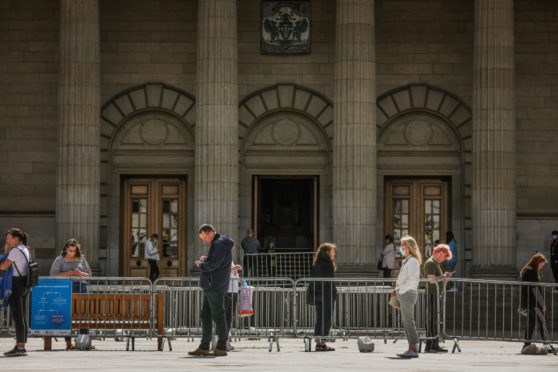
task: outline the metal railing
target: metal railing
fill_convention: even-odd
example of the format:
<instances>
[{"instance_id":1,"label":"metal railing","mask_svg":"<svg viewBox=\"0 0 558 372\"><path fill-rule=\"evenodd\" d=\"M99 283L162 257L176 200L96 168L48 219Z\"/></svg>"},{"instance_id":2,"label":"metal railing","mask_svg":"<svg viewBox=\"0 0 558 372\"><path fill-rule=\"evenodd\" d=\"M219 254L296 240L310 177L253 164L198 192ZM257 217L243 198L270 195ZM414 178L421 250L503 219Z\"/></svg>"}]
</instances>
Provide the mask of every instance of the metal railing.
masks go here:
<instances>
[{"instance_id":1,"label":"metal railing","mask_svg":"<svg viewBox=\"0 0 558 372\"><path fill-rule=\"evenodd\" d=\"M313 252L299 252L283 253L271 252L269 253L245 254L243 260L244 276L251 277L290 278L294 280L305 277L309 277L311 273L312 261L314 254Z\"/></svg>"}]
</instances>

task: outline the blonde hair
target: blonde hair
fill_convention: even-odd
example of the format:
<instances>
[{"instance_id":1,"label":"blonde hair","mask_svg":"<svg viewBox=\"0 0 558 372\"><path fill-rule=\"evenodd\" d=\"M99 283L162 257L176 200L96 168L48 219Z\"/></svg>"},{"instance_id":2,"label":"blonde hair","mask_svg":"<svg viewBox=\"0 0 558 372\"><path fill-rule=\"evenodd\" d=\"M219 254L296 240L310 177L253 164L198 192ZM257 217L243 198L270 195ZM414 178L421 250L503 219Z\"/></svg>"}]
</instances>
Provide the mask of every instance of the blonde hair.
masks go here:
<instances>
[{"instance_id":1,"label":"blonde hair","mask_svg":"<svg viewBox=\"0 0 558 372\"><path fill-rule=\"evenodd\" d=\"M540 281L541 278L542 280L542 273L540 273L538 269L538 265L541 263L546 263L548 262L545 256L541 253L535 253L524 266L521 270L520 273L520 277L522 277L524 273L528 268L532 268L536 271Z\"/></svg>"},{"instance_id":2,"label":"blonde hair","mask_svg":"<svg viewBox=\"0 0 558 372\"><path fill-rule=\"evenodd\" d=\"M330 258L329 253L332 250L336 251L337 247L334 243L325 242L327 243L322 243L318 248L315 254L313 261L313 266L316 266L318 261L322 259L326 260L331 262L334 268L334 271L336 271L336 266L335 261Z\"/></svg>"},{"instance_id":3,"label":"blonde hair","mask_svg":"<svg viewBox=\"0 0 558 372\"><path fill-rule=\"evenodd\" d=\"M400 244L405 244L408 246L410 255L416 258L421 265L422 261L422 255L415 239L408 235L403 237L402 237L400 241Z\"/></svg>"}]
</instances>

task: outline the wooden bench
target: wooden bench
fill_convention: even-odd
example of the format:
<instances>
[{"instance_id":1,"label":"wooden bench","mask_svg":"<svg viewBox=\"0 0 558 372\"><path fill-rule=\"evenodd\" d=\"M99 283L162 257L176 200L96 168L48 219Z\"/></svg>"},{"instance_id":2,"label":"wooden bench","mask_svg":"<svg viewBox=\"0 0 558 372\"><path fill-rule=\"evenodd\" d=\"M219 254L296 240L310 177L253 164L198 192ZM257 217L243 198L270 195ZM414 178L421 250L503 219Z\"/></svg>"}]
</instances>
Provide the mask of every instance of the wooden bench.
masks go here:
<instances>
[{"instance_id":1,"label":"wooden bench","mask_svg":"<svg viewBox=\"0 0 558 372\"><path fill-rule=\"evenodd\" d=\"M91 329L97 331L122 329L123 330L150 330L152 326L151 321L152 314L151 303L151 294L145 293L90 293L84 294L72 293L72 316L71 329ZM153 309L156 313L153 325L157 331L158 350L163 350L164 316L164 297L162 292L158 292L155 296L155 301ZM44 350L52 350L52 336L44 336ZM134 334L126 337L132 338L132 350L134 350ZM129 342L126 349L129 350Z\"/></svg>"}]
</instances>

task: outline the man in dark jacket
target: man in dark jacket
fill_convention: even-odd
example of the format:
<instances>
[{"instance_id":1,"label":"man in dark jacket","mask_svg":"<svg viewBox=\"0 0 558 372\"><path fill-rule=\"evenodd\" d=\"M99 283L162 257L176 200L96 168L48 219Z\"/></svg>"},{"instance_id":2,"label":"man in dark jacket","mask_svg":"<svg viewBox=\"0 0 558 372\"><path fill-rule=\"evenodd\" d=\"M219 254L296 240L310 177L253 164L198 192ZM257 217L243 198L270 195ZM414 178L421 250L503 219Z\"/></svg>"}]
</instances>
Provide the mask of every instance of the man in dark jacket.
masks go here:
<instances>
[{"instance_id":1,"label":"man in dark jacket","mask_svg":"<svg viewBox=\"0 0 558 372\"><path fill-rule=\"evenodd\" d=\"M556 283L558 284L558 231L554 230L553 232L552 230L552 241L550 247L550 260L551 268ZM555 288L553 291L558 292L558 288Z\"/></svg>"},{"instance_id":2,"label":"man in dark jacket","mask_svg":"<svg viewBox=\"0 0 558 372\"><path fill-rule=\"evenodd\" d=\"M199 236L202 242L210 246L209 251L207 256L202 256L199 260L195 261L195 265L200 269L200 286L204 292L201 314L203 334L199 348L187 354L197 356L215 355L213 356L227 356L226 347L228 335L228 330L226 322L224 303L224 296L227 291L229 285L232 259L232 250L234 243L228 236L217 234L214 227L205 223L199 230ZM218 341L214 352L210 353L210 344L212 336L212 327L214 321L216 325L216 332L218 336Z\"/></svg>"}]
</instances>

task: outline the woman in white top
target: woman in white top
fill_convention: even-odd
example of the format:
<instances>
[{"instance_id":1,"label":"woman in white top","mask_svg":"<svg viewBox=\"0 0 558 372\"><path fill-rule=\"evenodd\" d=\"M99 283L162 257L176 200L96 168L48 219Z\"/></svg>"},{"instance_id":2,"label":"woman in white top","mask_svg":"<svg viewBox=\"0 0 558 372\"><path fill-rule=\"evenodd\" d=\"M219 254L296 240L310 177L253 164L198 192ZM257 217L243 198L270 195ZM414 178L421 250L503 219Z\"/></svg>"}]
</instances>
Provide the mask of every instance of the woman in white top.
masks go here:
<instances>
[{"instance_id":1,"label":"woman in white top","mask_svg":"<svg viewBox=\"0 0 558 372\"><path fill-rule=\"evenodd\" d=\"M6 242L4 248L4 252L8 254L7 258L0 264L0 270L7 270L13 263L12 282L12 293L9 299L9 308L15 325L16 333L16 346L11 350L3 354L7 357L22 356L27 356L25 345L27 339L28 327L27 320L25 316L26 302L28 290L27 285L28 262L31 257L27 245L27 234L17 228L10 228L6 234Z\"/></svg>"},{"instance_id":2,"label":"woman in white top","mask_svg":"<svg viewBox=\"0 0 558 372\"><path fill-rule=\"evenodd\" d=\"M383 276L385 278L391 278L391 272L396 266L396 249L392 235L388 234L385 237L385 241L386 245L383 251L383 258L382 262Z\"/></svg>"},{"instance_id":3,"label":"woman in white top","mask_svg":"<svg viewBox=\"0 0 558 372\"><path fill-rule=\"evenodd\" d=\"M242 265L235 265L234 260L231 263L231 269L230 280L228 290L225 296L225 302L226 320L229 333L229 337L227 341L227 351L231 351L235 349L230 344L233 313L235 313L237 305L240 279L239 272L243 270Z\"/></svg>"},{"instance_id":4,"label":"woman in white top","mask_svg":"<svg viewBox=\"0 0 558 372\"><path fill-rule=\"evenodd\" d=\"M397 295L400 305L402 321L409 344L409 349L405 352L397 355L402 358L418 358L417 346L419 338L415 323L414 314L414 308L417 302L418 292L417 290L420 277L420 265L422 261L422 256L415 239L409 236L404 236L400 242L404 257L399 275L397 279L396 287L392 295Z\"/></svg>"}]
</instances>

